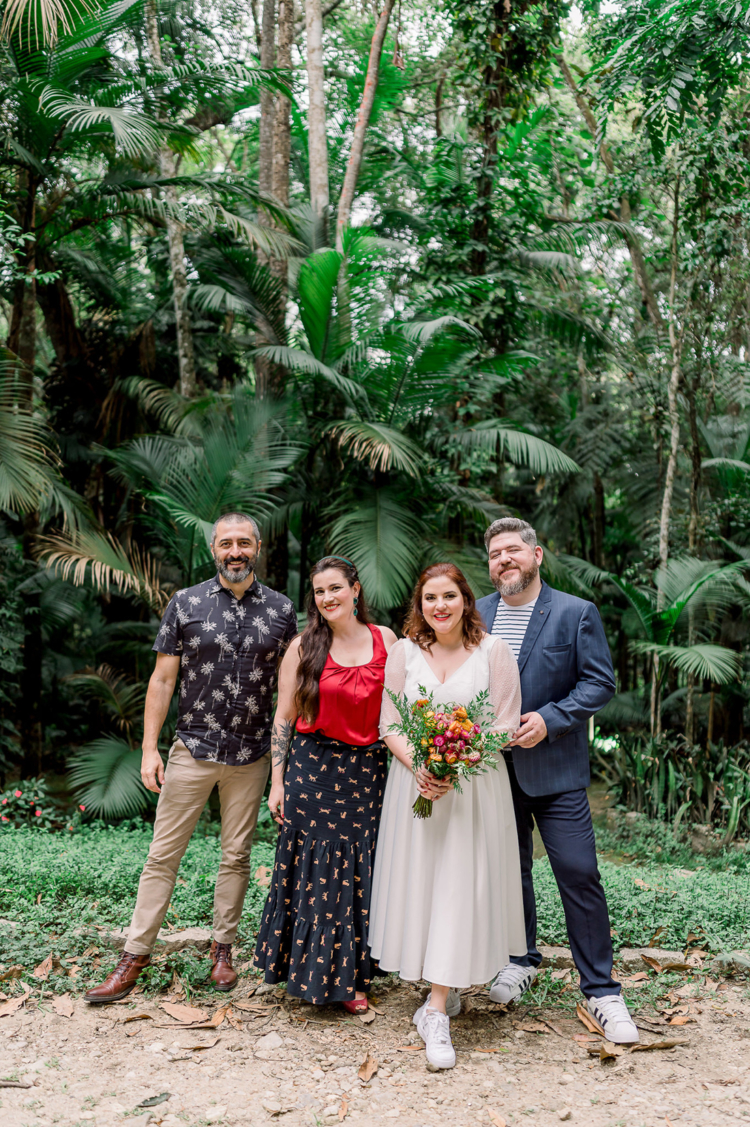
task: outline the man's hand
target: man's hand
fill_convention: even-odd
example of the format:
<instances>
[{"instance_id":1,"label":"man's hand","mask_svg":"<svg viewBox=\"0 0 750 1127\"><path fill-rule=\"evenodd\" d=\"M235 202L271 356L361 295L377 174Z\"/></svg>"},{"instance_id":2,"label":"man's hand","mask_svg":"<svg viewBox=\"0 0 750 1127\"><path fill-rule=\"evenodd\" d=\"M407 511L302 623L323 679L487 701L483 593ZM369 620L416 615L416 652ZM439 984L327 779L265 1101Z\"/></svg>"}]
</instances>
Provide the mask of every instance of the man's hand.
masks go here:
<instances>
[{"instance_id":1,"label":"man's hand","mask_svg":"<svg viewBox=\"0 0 750 1127\"><path fill-rule=\"evenodd\" d=\"M540 714L536 712L531 712L520 716L521 725L512 735L510 742L507 746L517 746L525 748L532 748L547 736L547 728L545 722Z\"/></svg>"},{"instance_id":2,"label":"man's hand","mask_svg":"<svg viewBox=\"0 0 750 1127\"><path fill-rule=\"evenodd\" d=\"M163 785L165 777L164 766L160 753L156 750L147 751L144 747L142 755L141 776L143 784L148 790L157 794L161 793L159 784Z\"/></svg>"}]
</instances>

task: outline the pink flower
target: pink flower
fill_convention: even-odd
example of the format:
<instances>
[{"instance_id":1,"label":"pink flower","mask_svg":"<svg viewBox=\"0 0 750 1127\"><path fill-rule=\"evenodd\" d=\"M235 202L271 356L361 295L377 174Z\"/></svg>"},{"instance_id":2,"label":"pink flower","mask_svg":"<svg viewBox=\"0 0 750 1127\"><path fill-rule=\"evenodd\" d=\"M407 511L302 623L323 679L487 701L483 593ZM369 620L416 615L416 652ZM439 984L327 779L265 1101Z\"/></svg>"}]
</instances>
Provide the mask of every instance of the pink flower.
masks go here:
<instances>
[{"instance_id":1,"label":"pink flower","mask_svg":"<svg viewBox=\"0 0 750 1127\"><path fill-rule=\"evenodd\" d=\"M481 728L479 724L474 724L472 729L474 734L480 734L481 730Z\"/></svg>"},{"instance_id":2,"label":"pink flower","mask_svg":"<svg viewBox=\"0 0 750 1127\"><path fill-rule=\"evenodd\" d=\"M7 822L9 821L8 817L3 815L0 820L3 822Z\"/></svg>"},{"instance_id":3,"label":"pink flower","mask_svg":"<svg viewBox=\"0 0 750 1127\"><path fill-rule=\"evenodd\" d=\"M42 815L42 811L41 809L37 809L35 812L35 816L38 817Z\"/></svg>"},{"instance_id":4,"label":"pink flower","mask_svg":"<svg viewBox=\"0 0 750 1127\"><path fill-rule=\"evenodd\" d=\"M22 791L17 789L14 793L15 797L19 798L22 797Z\"/></svg>"},{"instance_id":5,"label":"pink flower","mask_svg":"<svg viewBox=\"0 0 750 1127\"><path fill-rule=\"evenodd\" d=\"M446 742L445 737L441 735L437 735L439 736L435 736L434 741L435 746L443 746Z\"/></svg>"},{"instance_id":6,"label":"pink flower","mask_svg":"<svg viewBox=\"0 0 750 1127\"><path fill-rule=\"evenodd\" d=\"M464 740L460 739L457 742L457 747L459 751L464 751L466 747L466 744Z\"/></svg>"},{"instance_id":7,"label":"pink flower","mask_svg":"<svg viewBox=\"0 0 750 1127\"><path fill-rule=\"evenodd\" d=\"M472 752L468 757L469 762L474 765L480 762L481 758L481 754L478 752Z\"/></svg>"},{"instance_id":8,"label":"pink flower","mask_svg":"<svg viewBox=\"0 0 750 1127\"><path fill-rule=\"evenodd\" d=\"M79 810L82 812L84 812L86 808L85 805L81 804L79 804Z\"/></svg>"},{"instance_id":9,"label":"pink flower","mask_svg":"<svg viewBox=\"0 0 750 1127\"><path fill-rule=\"evenodd\" d=\"M2 801L2 805L3 805L7 804L8 800L7 798L3 798Z\"/></svg>"}]
</instances>

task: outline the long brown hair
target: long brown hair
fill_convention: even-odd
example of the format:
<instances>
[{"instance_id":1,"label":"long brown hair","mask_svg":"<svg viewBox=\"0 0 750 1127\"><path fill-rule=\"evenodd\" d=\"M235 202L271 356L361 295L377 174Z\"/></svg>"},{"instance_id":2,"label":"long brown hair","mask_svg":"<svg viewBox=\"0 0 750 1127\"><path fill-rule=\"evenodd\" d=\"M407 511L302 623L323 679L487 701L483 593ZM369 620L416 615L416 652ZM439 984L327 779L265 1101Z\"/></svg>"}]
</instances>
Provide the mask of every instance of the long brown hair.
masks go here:
<instances>
[{"instance_id":1,"label":"long brown hair","mask_svg":"<svg viewBox=\"0 0 750 1127\"><path fill-rule=\"evenodd\" d=\"M337 556L326 556L316 563L309 574L311 586L306 602L307 624L301 635L299 653L300 657L297 673L295 703L298 713L306 723L314 723L319 711L319 681L333 641L333 631L317 608L313 589L315 577L323 571L334 569L340 572L352 589L356 581L361 585L356 609L358 621L364 625L370 625L363 589L355 565Z\"/></svg>"},{"instance_id":2,"label":"long brown hair","mask_svg":"<svg viewBox=\"0 0 750 1127\"><path fill-rule=\"evenodd\" d=\"M445 562L431 565L424 569L413 592L410 609L404 628L404 634L424 649L430 650L436 639L435 632L427 622L422 611L422 599L424 586L431 578L444 577L457 586L464 600L463 631L463 642L465 647L473 648L479 645L485 632L484 623L476 608L476 599L463 573L452 563Z\"/></svg>"}]
</instances>

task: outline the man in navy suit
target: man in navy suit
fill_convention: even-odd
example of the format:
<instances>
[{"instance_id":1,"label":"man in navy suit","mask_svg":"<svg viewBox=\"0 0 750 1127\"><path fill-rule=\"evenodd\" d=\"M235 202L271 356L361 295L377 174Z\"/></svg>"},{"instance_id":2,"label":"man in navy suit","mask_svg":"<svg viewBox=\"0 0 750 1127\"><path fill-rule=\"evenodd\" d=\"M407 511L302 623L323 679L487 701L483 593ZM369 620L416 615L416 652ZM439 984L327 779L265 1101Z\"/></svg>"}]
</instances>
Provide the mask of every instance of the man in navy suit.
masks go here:
<instances>
[{"instance_id":1,"label":"man in navy suit","mask_svg":"<svg viewBox=\"0 0 750 1127\"><path fill-rule=\"evenodd\" d=\"M476 603L489 633L504 636L518 660L522 693L520 726L505 749L515 808L521 861L528 955L515 958L501 970L490 989L492 999L506 1004L519 998L534 980L541 958L536 945L536 910L532 874L534 823L539 829L562 899L570 945L588 1007L612 1042L632 1043L639 1037L612 973L613 957L608 911L597 863L594 833L586 791L590 778L587 726L589 719L608 702L615 690L613 666L600 615L594 604L548 587L538 575L543 556L533 528L525 521L507 517L493 522L485 534L490 576L497 591Z\"/></svg>"}]
</instances>

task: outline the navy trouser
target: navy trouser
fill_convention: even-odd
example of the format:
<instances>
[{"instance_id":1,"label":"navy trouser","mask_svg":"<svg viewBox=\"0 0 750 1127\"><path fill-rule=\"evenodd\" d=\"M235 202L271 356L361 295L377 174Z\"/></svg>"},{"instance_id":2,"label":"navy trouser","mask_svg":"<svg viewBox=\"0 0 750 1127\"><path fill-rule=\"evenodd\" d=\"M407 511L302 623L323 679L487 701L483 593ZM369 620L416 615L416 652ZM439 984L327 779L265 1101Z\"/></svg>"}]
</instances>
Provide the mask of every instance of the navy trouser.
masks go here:
<instances>
[{"instance_id":1,"label":"navy trouser","mask_svg":"<svg viewBox=\"0 0 750 1127\"><path fill-rule=\"evenodd\" d=\"M542 958L536 946L537 916L532 874L534 823L538 826L558 887L563 905L571 952L580 976L581 990L586 997L599 997L620 993L621 985L612 979L613 956L608 909L598 868L592 819L585 789L535 797L527 795L518 784L510 755L506 755L514 804L519 844L528 953L524 956L511 956L511 962L524 966L539 966Z\"/></svg>"}]
</instances>

